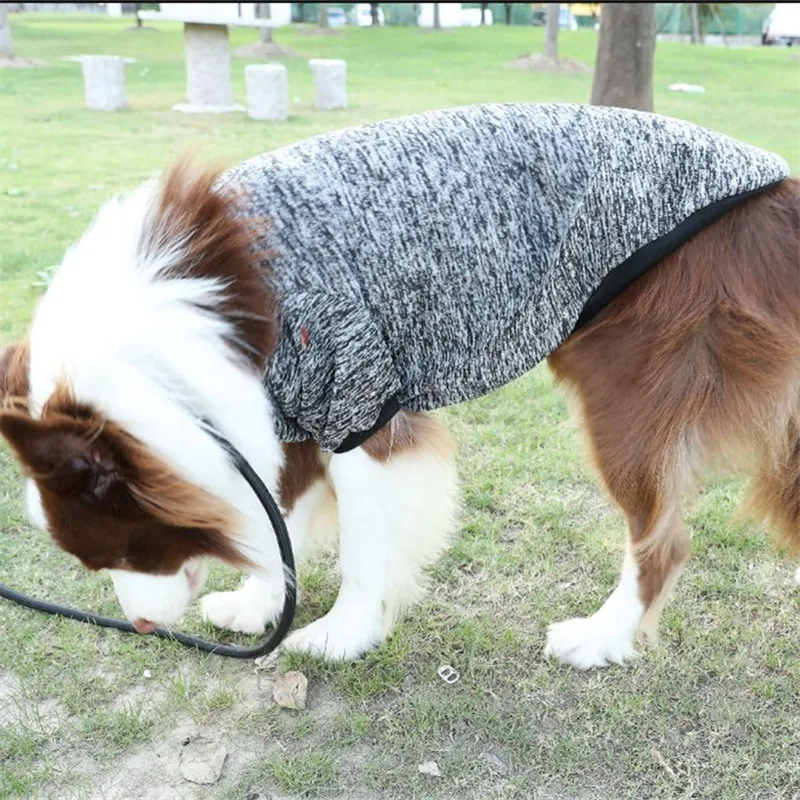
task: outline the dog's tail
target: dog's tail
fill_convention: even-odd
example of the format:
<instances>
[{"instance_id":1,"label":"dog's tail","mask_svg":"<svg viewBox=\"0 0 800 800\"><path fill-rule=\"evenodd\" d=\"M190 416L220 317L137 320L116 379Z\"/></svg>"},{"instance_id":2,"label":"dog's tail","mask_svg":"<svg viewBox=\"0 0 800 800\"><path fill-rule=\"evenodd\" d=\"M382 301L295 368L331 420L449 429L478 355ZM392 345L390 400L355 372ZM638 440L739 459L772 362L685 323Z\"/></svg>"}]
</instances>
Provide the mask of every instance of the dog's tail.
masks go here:
<instances>
[{"instance_id":1,"label":"dog's tail","mask_svg":"<svg viewBox=\"0 0 800 800\"><path fill-rule=\"evenodd\" d=\"M767 521L794 553L800 553L800 402L787 426L786 435L782 442L774 442L774 452L765 454L765 459L754 483L748 506L756 514Z\"/></svg>"},{"instance_id":2,"label":"dog's tail","mask_svg":"<svg viewBox=\"0 0 800 800\"><path fill-rule=\"evenodd\" d=\"M741 238L750 237L761 239L749 247L759 247L767 258L760 259L761 281L772 285L762 299L759 310L768 334L765 338L754 330L751 351L760 353L769 363L758 365L780 379L776 382L766 381L761 386L760 410L768 412L768 417L750 428L758 437L750 442L758 457L755 477L745 510L764 520L794 554L800 554L800 179L788 179L770 192L756 205L758 212L748 219L755 227L737 232ZM748 371L748 365L739 363L739 371ZM749 350L738 348L740 357ZM766 351L763 346L768 339L771 343ZM772 302L762 303L770 294Z\"/></svg>"}]
</instances>

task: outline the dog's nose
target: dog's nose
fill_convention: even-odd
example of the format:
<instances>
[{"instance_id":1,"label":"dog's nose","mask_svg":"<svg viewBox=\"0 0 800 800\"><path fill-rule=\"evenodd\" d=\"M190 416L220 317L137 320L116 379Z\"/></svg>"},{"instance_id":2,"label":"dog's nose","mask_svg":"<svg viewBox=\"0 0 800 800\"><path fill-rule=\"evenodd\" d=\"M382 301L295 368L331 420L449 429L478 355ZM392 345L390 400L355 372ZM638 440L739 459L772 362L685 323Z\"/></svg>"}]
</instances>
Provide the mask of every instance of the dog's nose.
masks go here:
<instances>
[{"instance_id":1,"label":"dog's nose","mask_svg":"<svg viewBox=\"0 0 800 800\"><path fill-rule=\"evenodd\" d=\"M157 627L156 623L150 621L142 618L137 618L132 623L135 630L141 634L151 634Z\"/></svg>"}]
</instances>

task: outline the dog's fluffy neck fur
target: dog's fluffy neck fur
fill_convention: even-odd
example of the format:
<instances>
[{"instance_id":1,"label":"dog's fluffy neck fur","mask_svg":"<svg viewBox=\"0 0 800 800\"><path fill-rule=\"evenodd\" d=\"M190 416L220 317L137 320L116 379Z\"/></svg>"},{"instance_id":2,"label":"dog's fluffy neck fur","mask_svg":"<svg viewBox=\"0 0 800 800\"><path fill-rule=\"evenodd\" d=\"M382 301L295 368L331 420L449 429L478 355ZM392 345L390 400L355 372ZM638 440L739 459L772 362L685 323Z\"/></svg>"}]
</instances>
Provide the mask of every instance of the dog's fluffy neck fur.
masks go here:
<instances>
[{"instance_id":1,"label":"dog's fluffy neck fur","mask_svg":"<svg viewBox=\"0 0 800 800\"><path fill-rule=\"evenodd\" d=\"M272 492L276 491L283 454L273 428L272 411L259 376L258 363L267 344L244 341L236 321L248 313L230 300L244 291L234 270L227 276L217 263L206 269L192 257L192 237L209 234L201 226L219 223L198 218L197 209L212 189L212 179L206 175L193 182L183 166L163 186L147 185L128 197L105 204L82 239L68 251L36 313L30 335L30 414L37 416L59 385L69 384L75 398L124 428L164 461L186 482L203 488L228 502L243 518L239 549L263 571L272 572L280 561L261 506L220 448L197 422L201 416L210 420L246 457ZM171 181L183 182L182 195L164 212Z\"/></svg>"}]
</instances>

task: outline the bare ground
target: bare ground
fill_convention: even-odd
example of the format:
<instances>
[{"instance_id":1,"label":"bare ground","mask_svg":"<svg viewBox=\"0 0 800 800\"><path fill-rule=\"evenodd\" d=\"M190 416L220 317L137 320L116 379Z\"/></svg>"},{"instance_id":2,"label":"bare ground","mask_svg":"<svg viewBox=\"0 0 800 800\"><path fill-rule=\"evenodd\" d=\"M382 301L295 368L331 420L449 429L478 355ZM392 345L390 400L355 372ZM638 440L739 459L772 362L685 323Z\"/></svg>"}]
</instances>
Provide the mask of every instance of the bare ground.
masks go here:
<instances>
[{"instance_id":1,"label":"bare ground","mask_svg":"<svg viewBox=\"0 0 800 800\"><path fill-rule=\"evenodd\" d=\"M291 58L300 57L298 53L290 48L278 44L274 42L267 43L258 41L249 44L243 45L233 51L233 55L238 58L259 59Z\"/></svg>"},{"instance_id":2,"label":"bare ground","mask_svg":"<svg viewBox=\"0 0 800 800\"><path fill-rule=\"evenodd\" d=\"M39 59L35 59L18 56L0 56L0 69L20 69L39 68L48 66L46 62Z\"/></svg>"},{"instance_id":3,"label":"bare ground","mask_svg":"<svg viewBox=\"0 0 800 800\"><path fill-rule=\"evenodd\" d=\"M510 65L510 69L546 72L553 72L567 74L579 74L591 72L588 66L582 63L573 59L563 58L556 61L547 57L540 53L532 53L516 58Z\"/></svg>"}]
</instances>

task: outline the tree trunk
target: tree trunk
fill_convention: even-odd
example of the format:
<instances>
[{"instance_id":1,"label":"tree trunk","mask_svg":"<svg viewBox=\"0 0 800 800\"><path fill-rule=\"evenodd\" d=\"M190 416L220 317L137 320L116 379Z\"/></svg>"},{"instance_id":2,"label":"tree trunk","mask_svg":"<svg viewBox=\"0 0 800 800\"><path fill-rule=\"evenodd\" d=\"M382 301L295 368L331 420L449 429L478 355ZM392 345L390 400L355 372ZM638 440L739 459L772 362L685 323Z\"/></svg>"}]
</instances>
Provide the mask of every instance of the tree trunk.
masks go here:
<instances>
[{"instance_id":1,"label":"tree trunk","mask_svg":"<svg viewBox=\"0 0 800 800\"><path fill-rule=\"evenodd\" d=\"M483 26L486 24L485 17L488 3L481 3L480 8L480 25Z\"/></svg>"},{"instance_id":2,"label":"tree trunk","mask_svg":"<svg viewBox=\"0 0 800 800\"><path fill-rule=\"evenodd\" d=\"M653 111L653 63L655 47L655 3L602 3L597 55L591 97L592 104L636 109L646 111Z\"/></svg>"},{"instance_id":3,"label":"tree trunk","mask_svg":"<svg viewBox=\"0 0 800 800\"><path fill-rule=\"evenodd\" d=\"M717 10L717 4L711 2L708 6L710 12L718 26L723 43L726 48L730 46L725 31L723 22Z\"/></svg>"},{"instance_id":4,"label":"tree trunk","mask_svg":"<svg viewBox=\"0 0 800 800\"><path fill-rule=\"evenodd\" d=\"M261 19L271 19L271 3L255 3L255 17ZM269 44L272 43L272 28L260 28L259 33L260 41L265 44Z\"/></svg>"},{"instance_id":5,"label":"tree trunk","mask_svg":"<svg viewBox=\"0 0 800 800\"><path fill-rule=\"evenodd\" d=\"M325 3L318 3L318 24L320 28L325 29L329 29L328 14L328 8L329 4Z\"/></svg>"},{"instance_id":6,"label":"tree trunk","mask_svg":"<svg viewBox=\"0 0 800 800\"><path fill-rule=\"evenodd\" d=\"M560 4L554 3L548 3L546 10L546 28L545 51L545 56L554 62L558 62L558 43L560 8Z\"/></svg>"},{"instance_id":7,"label":"tree trunk","mask_svg":"<svg viewBox=\"0 0 800 800\"><path fill-rule=\"evenodd\" d=\"M505 24L510 25L511 23L512 3L504 3L505 17Z\"/></svg>"},{"instance_id":8,"label":"tree trunk","mask_svg":"<svg viewBox=\"0 0 800 800\"><path fill-rule=\"evenodd\" d=\"M304 7L305 3L298 3L298 22L305 22L305 9Z\"/></svg>"},{"instance_id":9,"label":"tree trunk","mask_svg":"<svg viewBox=\"0 0 800 800\"><path fill-rule=\"evenodd\" d=\"M134 6L135 6L134 10L135 14L136 28L142 28L142 21L139 14L141 3L135 3Z\"/></svg>"},{"instance_id":10,"label":"tree trunk","mask_svg":"<svg viewBox=\"0 0 800 800\"><path fill-rule=\"evenodd\" d=\"M440 7L440 3L433 3L433 26L434 30L441 30Z\"/></svg>"},{"instance_id":11,"label":"tree trunk","mask_svg":"<svg viewBox=\"0 0 800 800\"><path fill-rule=\"evenodd\" d=\"M380 23L378 9L379 11L379 3L370 3L371 10L371 14L372 26L378 27Z\"/></svg>"},{"instance_id":12,"label":"tree trunk","mask_svg":"<svg viewBox=\"0 0 800 800\"><path fill-rule=\"evenodd\" d=\"M698 4L696 3L690 3L691 27L692 25L691 40L691 44L697 44L701 42L701 37Z\"/></svg>"},{"instance_id":13,"label":"tree trunk","mask_svg":"<svg viewBox=\"0 0 800 800\"><path fill-rule=\"evenodd\" d=\"M11 31L8 16L8 3L0 3L0 56L9 57L13 57L13 47Z\"/></svg>"}]
</instances>

